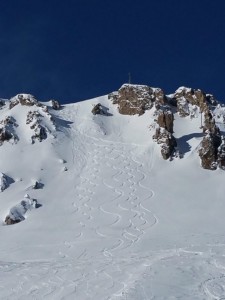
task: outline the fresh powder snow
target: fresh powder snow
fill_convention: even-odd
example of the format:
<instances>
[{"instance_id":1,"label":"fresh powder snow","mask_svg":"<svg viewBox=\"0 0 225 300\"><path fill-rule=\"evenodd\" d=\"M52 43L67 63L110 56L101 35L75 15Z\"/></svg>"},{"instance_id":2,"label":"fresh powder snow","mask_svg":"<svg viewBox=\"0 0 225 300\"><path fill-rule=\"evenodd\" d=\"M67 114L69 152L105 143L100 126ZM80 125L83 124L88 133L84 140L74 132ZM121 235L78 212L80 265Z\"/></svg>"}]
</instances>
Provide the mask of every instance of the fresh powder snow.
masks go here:
<instances>
[{"instance_id":1,"label":"fresh powder snow","mask_svg":"<svg viewBox=\"0 0 225 300\"><path fill-rule=\"evenodd\" d=\"M26 123L26 114L35 108L18 105L9 111L8 104L0 110L1 120L10 115L16 120L18 126L13 129L19 140L5 142L0 148L0 183L1 189L5 184L2 173L13 179L13 183L0 194L1 239L0 252L0 299L31 299L121 300L180 299L184 300L225 299L225 184L225 174L223 170L208 171L201 168L197 149L202 139L200 114L195 113L193 118L182 118L175 114L174 135L183 154L183 158L166 161L162 159L159 145L152 141L154 122L154 109L147 111L141 116L132 116L120 115L107 96L72 104L64 105L62 109L55 111L49 108L54 120L54 125L45 113L38 108L43 126L47 128L47 139L32 144L32 131ZM9 212L14 213L19 208L23 221L17 224L7 226L4 221ZM90 110L98 103L108 108L109 116L93 115ZM34 203L29 199L36 199L42 205L37 209L31 209ZM36 181L42 183L42 188L31 188ZM29 189L29 197L23 198ZM26 207L26 212L21 200Z\"/></svg>"}]
</instances>

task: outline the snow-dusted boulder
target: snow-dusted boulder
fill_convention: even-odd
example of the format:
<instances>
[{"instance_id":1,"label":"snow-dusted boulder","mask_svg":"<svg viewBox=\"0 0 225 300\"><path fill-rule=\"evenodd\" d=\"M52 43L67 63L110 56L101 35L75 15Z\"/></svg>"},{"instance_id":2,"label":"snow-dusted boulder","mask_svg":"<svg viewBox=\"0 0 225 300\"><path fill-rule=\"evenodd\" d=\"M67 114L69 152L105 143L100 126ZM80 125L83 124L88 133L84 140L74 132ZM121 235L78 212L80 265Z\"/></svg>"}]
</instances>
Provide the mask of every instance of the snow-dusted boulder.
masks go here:
<instances>
[{"instance_id":1,"label":"snow-dusted boulder","mask_svg":"<svg viewBox=\"0 0 225 300\"><path fill-rule=\"evenodd\" d=\"M20 203L16 205L11 208L8 215L6 216L5 221L6 224L9 225L21 222L21 221L25 220L25 215L27 212L28 211L38 207L38 204L36 199L32 199L27 193L24 197L24 198Z\"/></svg>"}]
</instances>

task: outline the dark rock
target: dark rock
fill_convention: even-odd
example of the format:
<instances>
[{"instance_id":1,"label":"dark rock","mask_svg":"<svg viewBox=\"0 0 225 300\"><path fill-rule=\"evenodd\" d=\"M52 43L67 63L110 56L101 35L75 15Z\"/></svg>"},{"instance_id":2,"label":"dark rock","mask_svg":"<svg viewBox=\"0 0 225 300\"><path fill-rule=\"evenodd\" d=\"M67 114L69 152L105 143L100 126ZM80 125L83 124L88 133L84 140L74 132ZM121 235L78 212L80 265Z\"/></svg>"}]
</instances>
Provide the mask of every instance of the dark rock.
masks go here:
<instances>
[{"instance_id":1,"label":"dark rock","mask_svg":"<svg viewBox=\"0 0 225 300\"><path fill-rule=\"evenodd\" d=\"M216 126L215 120L211 112L208 108L204 114L204 121L203 132L205 135L200 145L199 155L201 159L201 164L203 168L211 170L216 170L218 164L221 168L223 168L224 160L224 155L223 151L225 147L221 146L222 140L220 129Z\"/></svg>"},{"instance_id":2,"label":"dark rock","mask_svg":"<svg viewBox=\"0 0 225 300\"><path fill-rule=\"evenodd\" d=\"M0 108L1 108L5 105L5 101L1 99L0 100Z\"/></svg>"},{"instance_id":3,"label":"dark rock","mask_svg":"<svg viewBox=\"0 0 225 300\"><path fill-rule=\"evenodd\" d=\"M215 170L217 167L217 148L214 142L214 139L213 134L208 132L209 133L205 136L203 138L202 142L201 142L199 151L199 155L201 159L201 164L204 169Z\"/></svg>"},{"instance_id":4,"label":"dark rock","mask_svg":"<svg viewBox=\"0 0 225 300\"><path fill-rule=\"evenodd\" d=\"M99 114L103 114L102 105L99 103L95 105L94 106L92 110L92 114L95 115Z\"/></svg>"},{"instance_id":5,"label":"dark rock","mask_svg":"<svg viewBox=\"0 0 225 300\"><path fill-rule=\"evenodd\" d=\"M177 109L180 116L184 117L190 115L190 106L198 106L201 112L206 112L208 108L207 102L207 98L205 93L199 89L195 89L184 87L179 87L174 94L174 98L176 99L177 103Z\"/></svg>"},{"instance_id":6,"label":"dark rock","mask_svg":"<svg viewBox=\"0 0 225 300\"><path fill-rule=\"evenodd\" d=\"M94 106L92 110L93 115L97 115L98 114L107 116L111 116L110 112L109 114L108 111L109 109L101 104L99 103L95 105Z\"/></svg>"},{"instance_id":7,"label":"dark rock","mask_svg":"<svg viewBox=\"0 0 225 300\"><path fill-rule=\"evenodd\" d=\"M176 140L173 135L173 124L174 118L173 113L167 108L169 107L163 108L163 107L157 111L157 121L158 127L157 127L154 135L153 138L158 144L161 144L161 153L164 159L166 159L170 158L175 151L177 144Z\"/></svg>"},{"instance_id":8,"label":"dark rock","mask_svg":"<svg viewBox=\"0 0 225 300\"><path fill-rule=\"evenodd\" d=\"M218 165L221 169L225 170L225 141L223 138L223 141L219 148L218 149L218 157L217 162L218 160Z\"/></svg>"},{"instance_id":9,"label":"dark rock","mask_svg":"<svg viewBox=\"0 0 225 300\"><path fill-rule=\"evenodd\" d=\"M23 221L19 219L15 219L15 220L9 217L11 216L7 215L5 219L5 224L8 225L12 225L20 222Z\"/></svg>"},{"instance_id":10,"label":"dark rock","mask_svg":"<svg viewBox=\"0 0 225 300\"><path fill-rule=\"evenodd\" d=\"M168 132L173 133L173 124L174 118L173 113L169 110L164 110L166 111L161 110L158 115L158 119L157 122L160 127L165 128Z\"/></svg>"},{"instance_id":11,"label":"dark rock","mask_svg":"<svg viewBox=\"0 0 225 300\"><path fill-rule=\"evenodd\" d=\"M206 94L206 98L207 102L210 106L217 106L219 104L218 100L213 96L215 95L210 94Z\"/></svg>"},{"instance_id":12,"label":"dark rock","mask_svg":"<svg viewBox=\"0 0 225 300\"><path fill-rule=\"evenodd\" d=\"M9 108L11 109L17 105L20 104L24 106L33 106L35 105L39 107L45 107L44 105L37 101L35 97L33 95L27 94L19 94L14 97L10 99Z\"/></svg>"},{"instance_id":13,"label":"dark rock","mask_svg":"<svg viewBox=\"0 0 225 300\"><path fill-rule=\"evenodd\" d=\"M59 110L61 107L60 103L56 100L50 100L52 108L55 110Z\"/></svg>"},{"instance_id":14,"label":"dark rock","mask_svg":"<svg viewBox=\"0 0 225 300\"><path fill-rule=\"evenodd\" d=\"M41 125L37 123L36 123L31 126L31 129L34 129L35 133L31 138L33 144L34 142L35 144L35 140L39 140L37 141L41 142L45 139L47 138L47 133L45 127L44 127Z\"/></svg>"},{"instance_id":15,"label":"dark rock","mask_svg":"<svg viewBox=\"0 0 225 300\"><path fill-rule=\"evenodd\" d=\"M32 189L42 189L44 185L43 183L36 181L35 181L32 187Z\"/></svg>"},{"instance_id":16,"label":"dark rock","mask_svg":"<svg viewBox=\"0 0 225 300\"><path fill-rule=\"evenodd\" d=\"M8 141L14 136L4 128L0 128L0 145L2 145L4 141Z\"/></svg>"},{"instance_id":17,"label":"dark rock","mask_svg":"<svg viewBox=\"0 0 225 300\"><path fill-rule=\"evenodd\" d=\"M8 179L6 175L0 172L0 192L3 192L9 185Z\"/></svg>"},{"instance_id":18,"label":"dark rock","mask_svg":"<svg viewBox=\"0 0 225 300\"><path fill-rule=\"evenodd\" d=\"M40 207L41 205L38 204L36 199L32 199L27 193L24 197L24 199L18 204L12 207L9 212L5 219L5 223L8 225L10 225L18 223L24 220L25 220L25 215L28 210L32 210L31 209Z\"/></svg>"},{"instance_id":19,"label":"dark rock","mask_svg":"<svg viewBox=\"0 0 225 300\"><path fill-rule=\"evenodd\" d=\"M134 114L143 115L146 110L151 109L154 103L163 104L166 102L166 98L164 93L161 89L157 88L152 88L148 86L144 85L139 85L125 84L119 89L118 94L117 102L118 106L118 109L121 114L128 115L136 115Z\"/></svg>"}]
</instances>

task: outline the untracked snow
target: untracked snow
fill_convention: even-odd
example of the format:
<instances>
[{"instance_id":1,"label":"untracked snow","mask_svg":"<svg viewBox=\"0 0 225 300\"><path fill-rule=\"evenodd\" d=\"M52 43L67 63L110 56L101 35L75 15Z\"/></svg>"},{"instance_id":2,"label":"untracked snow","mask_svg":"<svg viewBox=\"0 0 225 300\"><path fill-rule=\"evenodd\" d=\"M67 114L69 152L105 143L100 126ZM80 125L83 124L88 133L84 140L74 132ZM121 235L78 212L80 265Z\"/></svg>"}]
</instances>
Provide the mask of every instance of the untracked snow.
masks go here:
<instances>
[{"instance_id":1,"label":"untracked snow","mask_svg":"<svg viewBox=\"0 0 225 300\"><path fill-rule=\"evenodd\" d=\"M180 299L184 300L225 299L225 199L225 174L223 170L209 171L201 169L197 148L202 138L201 121L199 116L195 118L181 118L175 113L174 130L178 145L183 153L183 158L165 162L161 157L160 146L152 141L154 122L153 110L147 111L141 116L125 116L118 113L116 107L106 96L74 104L66 105L60 111L53 111L56 126L46 140L32 144L30 140L30 132L24 124L27 110L19 106L10 111L12 115L18 122L17 132L20 139L16 144L5 142L0 148L0 171L15 181L0 194L0 215L2 222L0 229L0 299L32 299L121 300ZM30 210L21 223L7 226L3 221L11 208L16 207L28 189L31 199L36 199L42 206L38 209ZM91 114L92 106L99 103L108 108L109 116ZM38 190L30 188L36 180L44 186ZM2 119L8 113L7 107L0 111Z\"/></svg>"}]
</instances>

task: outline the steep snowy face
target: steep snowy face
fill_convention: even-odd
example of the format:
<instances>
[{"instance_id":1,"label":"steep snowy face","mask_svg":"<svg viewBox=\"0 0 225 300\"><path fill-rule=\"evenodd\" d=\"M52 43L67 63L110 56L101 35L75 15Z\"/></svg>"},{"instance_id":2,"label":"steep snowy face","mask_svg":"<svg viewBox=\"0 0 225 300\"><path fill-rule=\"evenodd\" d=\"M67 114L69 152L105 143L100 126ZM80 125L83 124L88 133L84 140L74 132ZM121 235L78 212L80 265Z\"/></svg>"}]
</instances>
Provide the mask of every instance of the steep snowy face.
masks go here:
<instances>
[{"instance_id":1,"label":"steep snowy face","mask_svg":"<svg viewBox=\"0 0 225 300\"><path fill-rule=\"evenodd\" d=\"M30 96L23 95L22 104L16 96L16 104L10 109L7 100L0 110L0 118L5 131L11 134L0 146L0 186L5 186L5 177L10 185L0 195L0 234L1 238L0 249L1 264L0 271L1 284L0 299L97 300L102 299L116 300L171 299L223 299L225 295L224 279L225 275L224 213L225 209L224 188L225 173L220 168L213 172L201 168L197 150L203 138L202 124L212 131L215 127L213 114L206 121L204 114L201 125L201 114L197 111L194 116L182 117L170 103L155 105L140 116L119 114L118 104L113 104L116 93L112 95L112 101L105 96L73 104L52 108L52 103L40 104ZM183 159L173 157L173 161L161 159L161 145L152 141L157 128L176 139L177 146L183 153ZM46 128L47 137L31 139L34 134L33 124L40 124ZM224 157L225 149L223 141L217 150ZM162 134L163 144L167 143Z\"/></svg>"}]
</instances>

